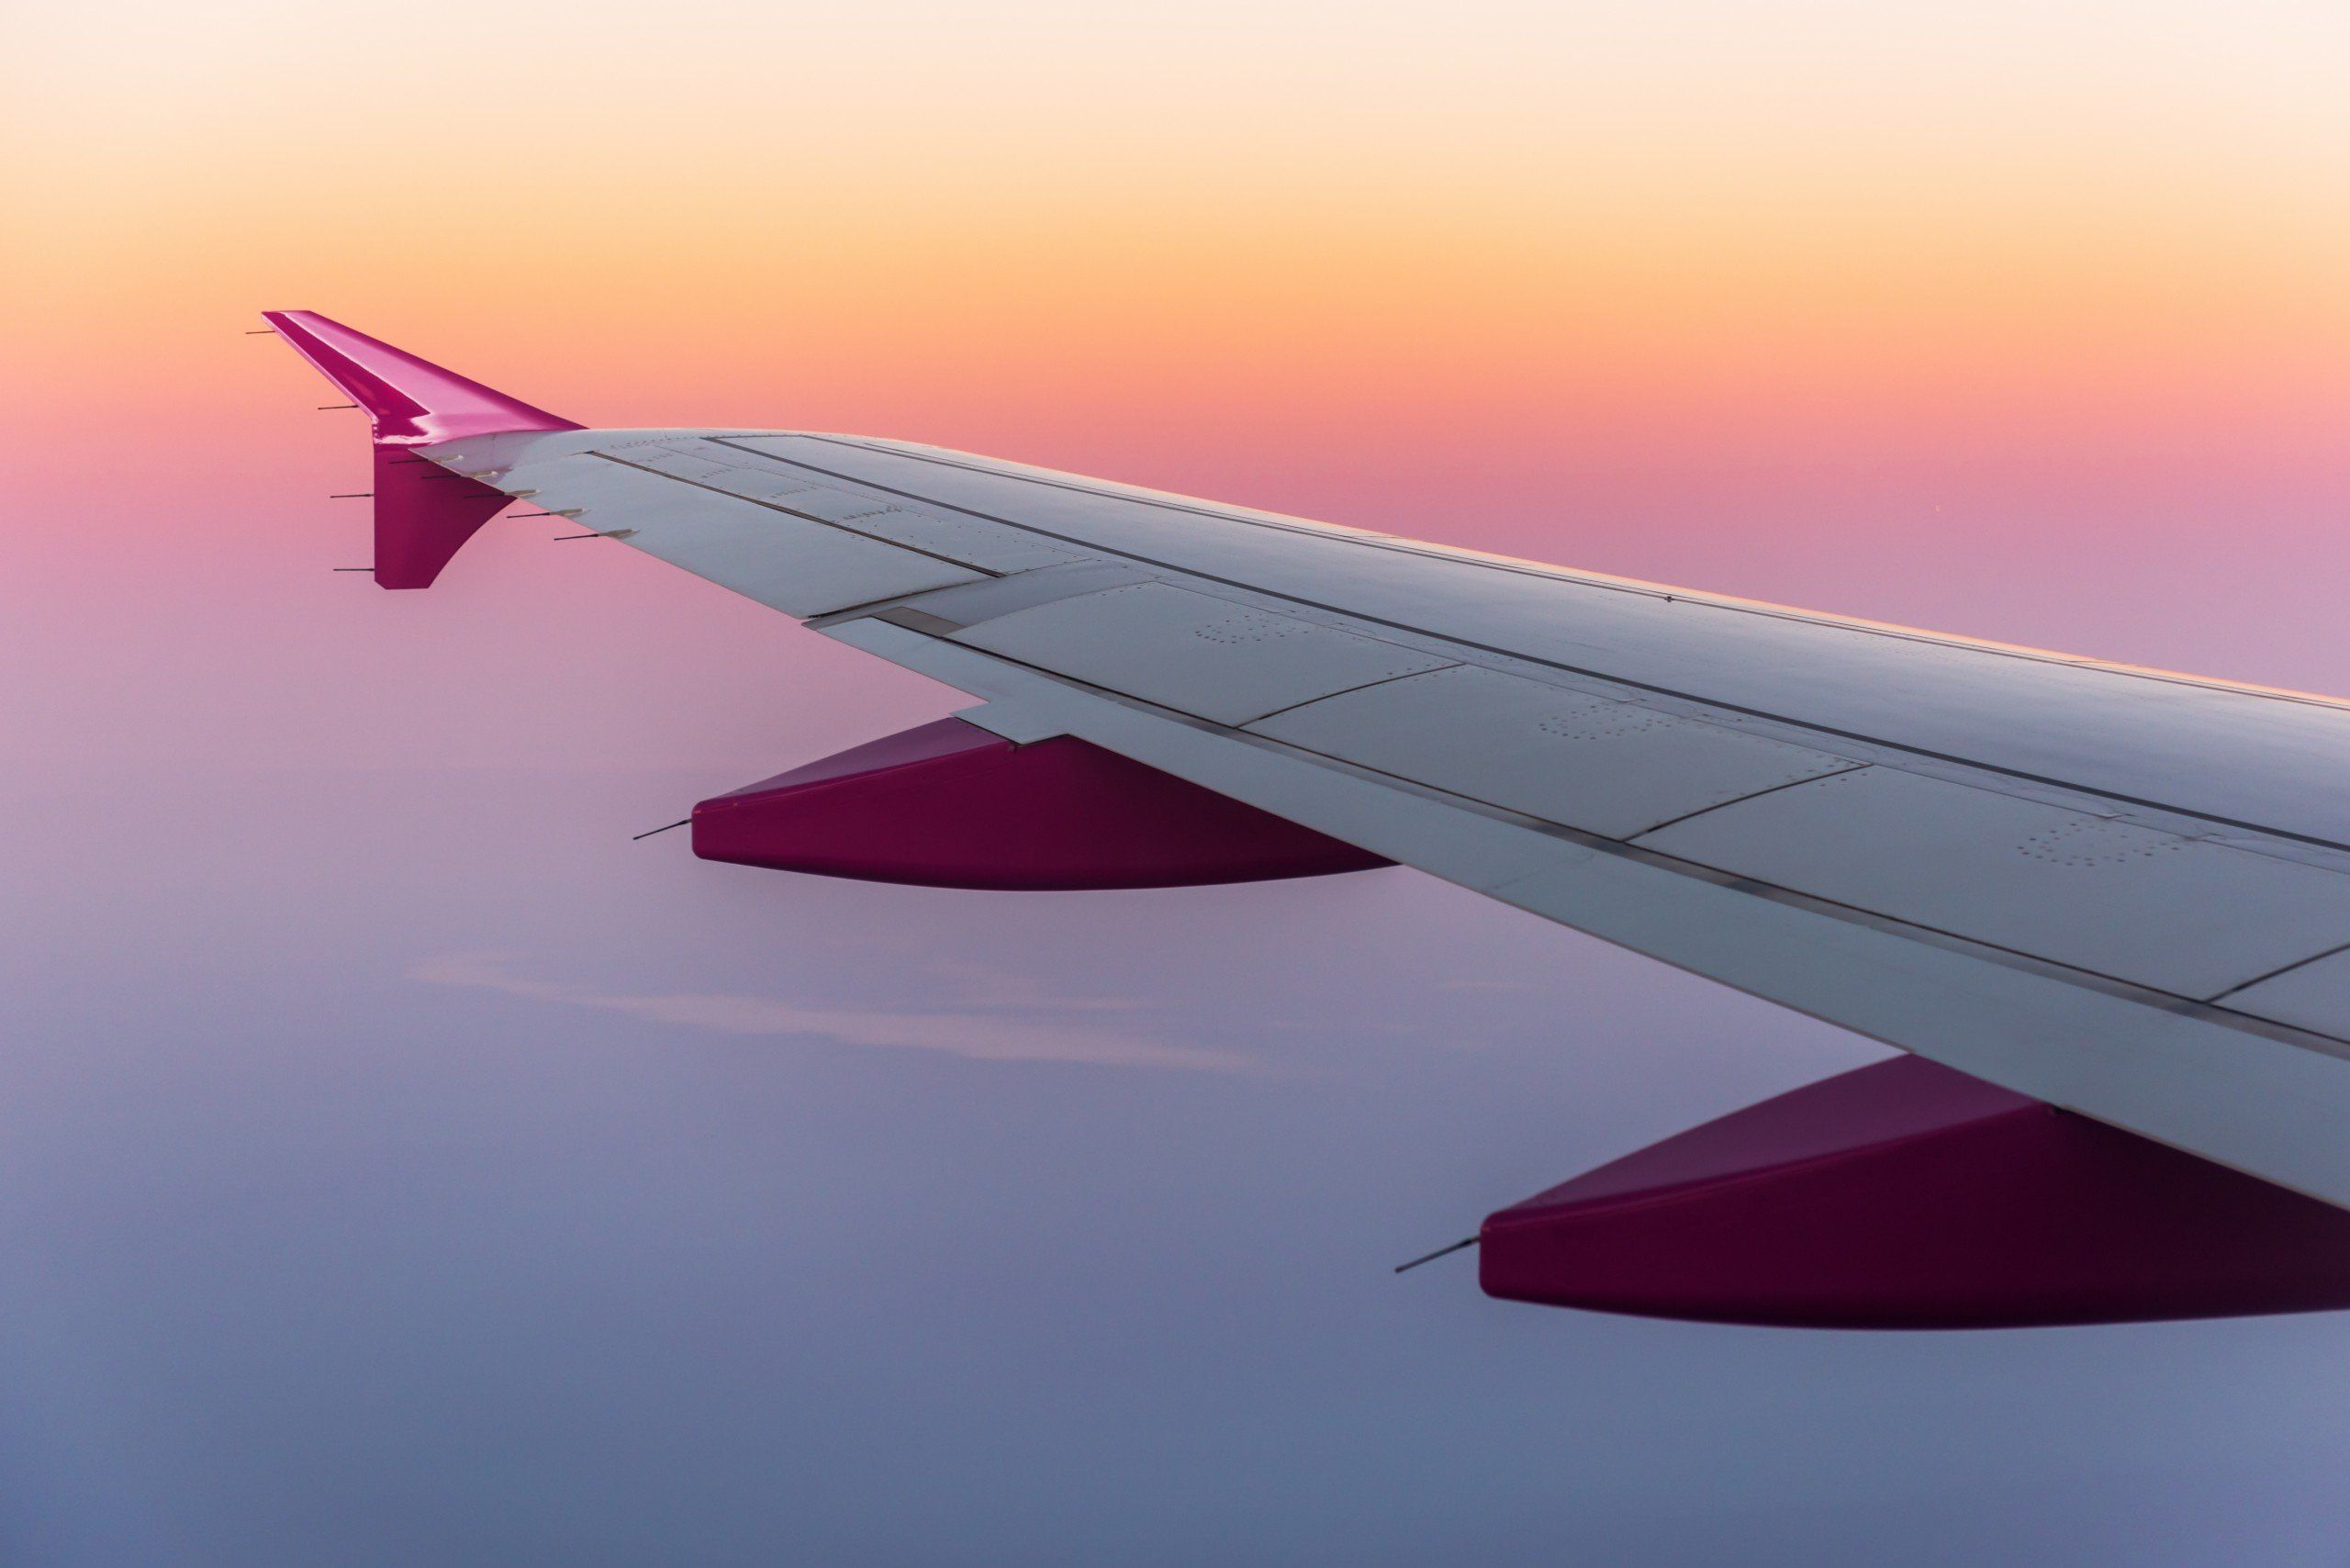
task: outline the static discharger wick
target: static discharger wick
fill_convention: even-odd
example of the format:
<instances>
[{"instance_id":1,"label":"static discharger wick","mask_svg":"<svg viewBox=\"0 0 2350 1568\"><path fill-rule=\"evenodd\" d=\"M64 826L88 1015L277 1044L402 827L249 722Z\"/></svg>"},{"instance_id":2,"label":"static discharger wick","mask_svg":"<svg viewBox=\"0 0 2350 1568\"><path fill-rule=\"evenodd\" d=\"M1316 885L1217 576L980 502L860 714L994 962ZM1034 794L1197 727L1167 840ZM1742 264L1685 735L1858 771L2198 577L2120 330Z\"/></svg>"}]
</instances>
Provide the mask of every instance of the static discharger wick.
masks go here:
<instances>
[{"instance_id":1,"label":"static discharger wick","mask_svg":"<svg viewBox=\"0 0 2350 1568\"><path fill-rule=\"evenodd\" d=\"M1397 1274L1411 1271L1436 1260L1479 1244L1480 1237L1472 1236L1397 1266L1393 1271Z\"/></svg>"},{"instance_id":2,"label":"static discharger wick","mask_svg":"<svg viewBox=\"0 0 2350 1568\"><path fill-rule=\"evenodd\" d=\"M693 820L689 817L632 836L632 842L639 841L673 829L677 827L687 825Z\"/></svg>"}]
</instances>

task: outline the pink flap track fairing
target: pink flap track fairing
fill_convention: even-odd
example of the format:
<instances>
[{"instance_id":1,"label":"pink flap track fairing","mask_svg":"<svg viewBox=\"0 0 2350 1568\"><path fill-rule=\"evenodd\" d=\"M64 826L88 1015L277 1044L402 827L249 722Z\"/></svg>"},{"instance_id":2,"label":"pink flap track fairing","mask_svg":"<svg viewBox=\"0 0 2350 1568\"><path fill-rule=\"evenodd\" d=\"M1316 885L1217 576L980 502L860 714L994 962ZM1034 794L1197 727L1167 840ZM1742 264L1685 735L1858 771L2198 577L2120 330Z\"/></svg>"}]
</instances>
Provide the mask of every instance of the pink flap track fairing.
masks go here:
<instances>
[{"instance_id":1,"label":"pink flap track fairing","mask_svg":"<svg viewBox=\"0 0 2350 1568\"><path fill-rule=\"evenodd\" d=\"M696 805L690 821L694 852L702 858L860 879L957 888L1028 890L1156 888L1274 879L1365 869L1389 864L1376 856L1070 736L1018 745L962 720L947 719L906 731Z\"/></svg>"},{"instance_id":2,"label":"pink flap track fairing","mask_svg":"<svg viewBox=\"0 0 2350 1568\"><path fill-rule=\"evenodd\" d=\"M408 449L465 436L517 431L559 431L583 428L309 311L264 311L263 315L281 336L370 416L374 445L375 581L386 588L425 588L477 529L512 498L413 454Z\"/></svg>"},{"instance_id":3,"label":"pink flap track fairing","mask_svg":"<svg viewBox=\"0 0 2350 1568\"><path fill-rule=\"evenodd\" d=\"M1480 1282L1491 1296L1549 1305L1719 1322L1858 1328L2012 1327L2261 1314L2350 1306L2350 1213L1910 1056L1816 1082L1673 1137L1487 1217L1481 1233Z\"/></svg>"}]
</instances>

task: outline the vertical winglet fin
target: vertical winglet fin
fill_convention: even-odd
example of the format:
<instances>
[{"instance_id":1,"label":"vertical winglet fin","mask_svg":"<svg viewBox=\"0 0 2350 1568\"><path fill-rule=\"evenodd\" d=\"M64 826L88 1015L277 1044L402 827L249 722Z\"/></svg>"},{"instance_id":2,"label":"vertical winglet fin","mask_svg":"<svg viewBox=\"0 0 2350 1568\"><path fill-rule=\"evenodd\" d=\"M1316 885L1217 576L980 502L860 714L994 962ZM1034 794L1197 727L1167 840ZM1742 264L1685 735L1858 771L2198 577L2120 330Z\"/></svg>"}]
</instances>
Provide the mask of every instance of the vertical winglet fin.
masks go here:
<instances>
[{"instance_id":1,"label":"vertical winglet fin","mask_svg":"<svg viewBox=\"0 0 2350 1568\"><path fill-rule=\"evenodd\" d=\"M408 454L408 449L466 436L505 431L579 430L579 424L515 399L310 311L267 311L263 317L279 334L370 416L374 442L375 578L387 589L428 587L467 539L511 498L491 487Z\"/></svg>"}]
</instances>

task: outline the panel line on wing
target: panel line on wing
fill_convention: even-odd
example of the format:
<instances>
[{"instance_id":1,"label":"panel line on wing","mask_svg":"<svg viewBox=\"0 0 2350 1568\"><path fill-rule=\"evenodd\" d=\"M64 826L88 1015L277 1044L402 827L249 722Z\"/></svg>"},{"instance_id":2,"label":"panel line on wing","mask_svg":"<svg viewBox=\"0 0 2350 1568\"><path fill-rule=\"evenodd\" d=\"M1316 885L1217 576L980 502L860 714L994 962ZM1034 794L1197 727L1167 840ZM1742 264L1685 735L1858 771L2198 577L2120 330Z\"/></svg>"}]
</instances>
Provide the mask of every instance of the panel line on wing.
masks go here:
<instances>
[{"instance_id":1,"label":"panel line on wing","mask_svg":"<svg viewBox=\"0 0 2350 1568\"><path fill-rule=\"evenodd\" d=\"M1282 717L1321 701L1350 696L1398 682L1416 678L1428 672L1418 670L1407 670L1381 676L1356 685L1302 699L1295 702L1259 715L1248 722L1251 726Z\"/></svg>"},{"instance_id":2,"label":"panel line on wing","mask_svg":"<svg viewBox=\"0 0 2350 1568\"><path fill-rule=\"evenodd\" d=\"M1248 728L1310 751L1357 761L1551 821L1623 839L1701 807L1752 795L1771 786L1813 779L1865 764L1817 748L1798 746L1739 727L1660 711L1656 706L1584 693L1475 666L1459 665L1373 689L1329 697L1249 722Z\"/></svg>"},{"instance_id":3,"label":"panel line on wing","mask_svg":"<svg viewBox=\"0 0 2350 1568\"><path fill-rule=\"evenodd\" d=\"M1662 832L1713 812L1823 778L1835 778L1867 767L1883 765L1855 762L1848 767L1827 773L1785 780L1736 798L1700 806L1643 830L1643 834Z\"/></svg>"},{"instance_id":4,"label":"panel line on wing","mask_svg":"<svg viewBox=\"0 0 2350 1568\"><path fill-rule=\"evenodd\" d=\"M2350 941L2341 944L2279 966L2276 969L2240 982L2209 999L2216 1002L2324 960L2350 951Z\"/></svg>"}]
</instances>

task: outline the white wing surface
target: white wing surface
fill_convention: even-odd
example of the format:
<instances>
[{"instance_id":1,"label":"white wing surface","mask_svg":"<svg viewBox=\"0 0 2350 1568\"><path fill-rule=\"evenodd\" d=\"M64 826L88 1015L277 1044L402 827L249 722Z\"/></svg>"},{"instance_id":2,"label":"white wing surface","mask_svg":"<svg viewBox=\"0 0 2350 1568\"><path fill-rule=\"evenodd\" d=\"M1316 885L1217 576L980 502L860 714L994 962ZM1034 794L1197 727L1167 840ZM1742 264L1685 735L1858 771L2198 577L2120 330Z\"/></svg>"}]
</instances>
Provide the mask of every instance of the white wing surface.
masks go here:
<instances>
[{"instance_id":1,"label":"white wing surface","mask_svg":"<svg viewBox=\"0 0 2350 1568\"><path fill-rule=\"evenodd\" d=\"M2345 1205L2350 1197L2350 711L2334 702L1917 633L1463 552L901 443L800 433L604 431L490 435L418 449L421 454L987 700L977 720L1021 740L1069 733L1404 863L1952 1066Z\"/></svg>"}]
</instances>

